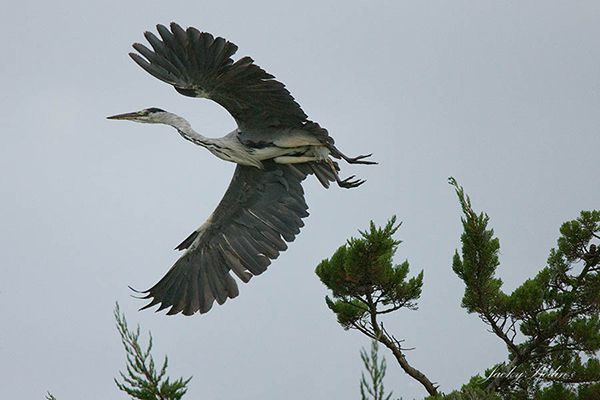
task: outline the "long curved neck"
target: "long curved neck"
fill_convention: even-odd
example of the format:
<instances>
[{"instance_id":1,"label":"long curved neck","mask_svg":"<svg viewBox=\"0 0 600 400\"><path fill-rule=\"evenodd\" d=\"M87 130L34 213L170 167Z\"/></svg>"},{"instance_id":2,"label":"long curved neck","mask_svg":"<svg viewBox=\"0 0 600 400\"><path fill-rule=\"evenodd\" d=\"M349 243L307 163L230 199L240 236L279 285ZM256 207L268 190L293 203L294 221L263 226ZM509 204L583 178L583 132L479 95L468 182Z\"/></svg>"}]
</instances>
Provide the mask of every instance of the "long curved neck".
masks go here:
<instances>
[{"instance_id":1,"label":"long curved neck","mask_svg":"<svg viewBox=\"0 0 600 400\"><path fill-rule=\"evenodd\" d=\"M262 168L262 163L247 152L238 140L234 139L229 135L222 138L207 138L192 129L188 121L176 114L168 113L160 122L174 127L183 138L193 143L204 147L217 157L227 161L234 162L240 164L253 166L258 168Z\"/></svg>"},{"instance_id":2,"label":"long curved neck","mask_svg":"<svg viewBox=\"0 0 600 400\"><path fill-rule=\"evenodd\" d=\"M219 140L208 138L195 131L191 126L189 122L183 118L175 114L169 113L164 119L163 123L174 127L183 138L196 144L208 148L215 143Z\"/></svg>"}]
</instances>

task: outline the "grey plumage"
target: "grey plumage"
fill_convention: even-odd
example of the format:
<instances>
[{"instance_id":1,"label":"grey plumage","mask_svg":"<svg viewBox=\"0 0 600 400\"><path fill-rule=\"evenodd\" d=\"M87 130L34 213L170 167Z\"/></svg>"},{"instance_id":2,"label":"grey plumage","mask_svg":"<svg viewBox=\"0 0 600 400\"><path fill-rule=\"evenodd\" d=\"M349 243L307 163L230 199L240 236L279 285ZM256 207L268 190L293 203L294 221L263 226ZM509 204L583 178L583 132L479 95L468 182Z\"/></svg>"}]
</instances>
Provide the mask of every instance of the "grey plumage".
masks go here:
<instances>
[{"instance_id":1,"label":"grey plumage","mask_svg":"<svg viewBox=\"0 0 600 400\"><path fill-rule=\"evenodd\" d=\"M229 187L218 206L206 222L179 244L176 249L186 251L161 280L142 294L150 301L143 309L158 305L157 311L169 308L167 314L189 314L209 312L215 300L219 305L240 293L231 272L244 282L264 272L300 231L308 214L301 181L313 173L326 189L334 180L341 187L349 188L358 186L364 182L353 177L342 180L338 177L339 166L331 157L345 160L350 163L376 164L363 159L369 156L347 157L336 148L326 129L309 120L284 85L254 63L250 57L244 57L234 62L231 57L238 49L233 43L194 28L184 29L172 22L171 30L161 25L156 26L160 37L148 32L144 34L152 49L138 43L132 45L139 54L129 53L133 60L153 76L174 86L177 91L187 96L208 98L222 105L234 118L239 128L222 138L207 138L194 131L186 120L176 115L157 108L116 115L108 118L172 125L186 139L207 149L218 157L238 164Z\"/></svg>"}]
</instances>

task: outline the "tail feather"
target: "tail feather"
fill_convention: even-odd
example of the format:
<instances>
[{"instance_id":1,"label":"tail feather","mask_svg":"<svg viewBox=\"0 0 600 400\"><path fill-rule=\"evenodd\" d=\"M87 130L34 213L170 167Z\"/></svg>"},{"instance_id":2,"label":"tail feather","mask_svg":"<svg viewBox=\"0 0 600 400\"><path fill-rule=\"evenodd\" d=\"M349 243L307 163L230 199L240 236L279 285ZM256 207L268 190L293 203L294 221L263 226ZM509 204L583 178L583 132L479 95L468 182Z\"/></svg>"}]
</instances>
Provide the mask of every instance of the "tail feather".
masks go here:
<instances>
[{"instance_id":1,"label":"tail feather","mask_svg":"<svg viewBox=\"0 0 600 400\"><path fill-rule=\"evenodd\" d=\"M327 162L321 161L314 161L316 162L293 164L287 164L292 170L296 170L300 174L307 175L314 174L319 181L322 185L326 189L330 187L330 183L336 180L335 176L330 166ZM339 172L339 167L337 162L333 161L334 166Z\"/></svg>"}]
</instances>

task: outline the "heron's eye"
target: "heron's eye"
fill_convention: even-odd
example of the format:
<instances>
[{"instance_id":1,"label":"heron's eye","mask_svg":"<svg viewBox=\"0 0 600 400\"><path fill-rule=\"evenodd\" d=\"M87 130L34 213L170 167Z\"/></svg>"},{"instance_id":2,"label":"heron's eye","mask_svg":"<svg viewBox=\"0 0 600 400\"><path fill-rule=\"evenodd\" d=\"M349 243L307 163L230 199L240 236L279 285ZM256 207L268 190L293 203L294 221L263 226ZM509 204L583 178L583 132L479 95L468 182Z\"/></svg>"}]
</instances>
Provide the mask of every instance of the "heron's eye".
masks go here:
<instances>
[{"instance_id":1,"label":"heron's eye","mask_svg":"<svg viewBox=\"0 0 600 400\"><path fill-rule=\"evenodd\" d=\"M142 110L140 113L141 116L145 116L149 115L149 111L147 110Z\"/></svg>"}]
</instances>

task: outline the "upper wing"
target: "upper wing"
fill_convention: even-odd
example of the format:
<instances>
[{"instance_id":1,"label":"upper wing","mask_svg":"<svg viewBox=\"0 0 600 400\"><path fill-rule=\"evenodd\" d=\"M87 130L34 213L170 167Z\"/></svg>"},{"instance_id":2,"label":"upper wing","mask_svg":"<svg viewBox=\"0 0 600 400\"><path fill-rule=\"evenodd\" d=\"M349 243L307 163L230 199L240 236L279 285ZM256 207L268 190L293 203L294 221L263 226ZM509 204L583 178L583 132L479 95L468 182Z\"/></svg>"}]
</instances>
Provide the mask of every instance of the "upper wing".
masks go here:
<instances>
[{"instance_id":1,"label":"upper wing","mask_svg":"<svg viewBox=\"0 0 600 400\"><path fill-rule=\"evenodd\" d=\"M159 282L147 291L145 298L152 300L144 309L162 303L157 311L171 307L167 314L171 315L181 312L185 315L191 315L198 311L202 313L209 311L215 299L219 304L238 295L238 286L229 272L231 270L244 282L266 270L271 260L277 258L279 253L287 249L285 241L292 242L304 224L302 220L308 214L301 183L309 173L315 173L323 181L330 181L334 179L333 175L317 163L281 165L268 160L262 170L253 167L238 165L229 187L220 203L207 222L180 244L177 249L188 249Z\"/></svg>"},{"instance_id":2,"label":"upper wing","mask_svg":"<svg viewBox=\"0 0 600 400\"><path fill-rule=\"evenodd\" d=\"M135 53L129 53L134 61L153 76L174 86L177 91L187 96L209 98L226 108L241 128L290 127L301 127L307 117L283 84L275 80L273 76L254 64L250 57L243 57L234 63L231 57L237 50L237 46L220 37L215 38L209 33L199 31L192 27L183 30L179 25L171 22L171 32L164 25L156 25L161 40L149 31L144 33L153 50L137 42L133 46L143 57Z\"/></svg>"}]
</instances>

